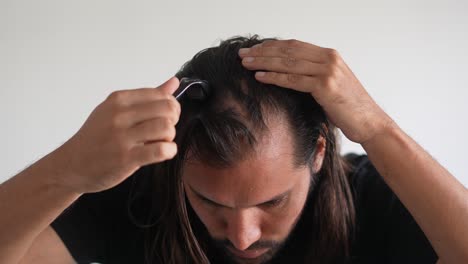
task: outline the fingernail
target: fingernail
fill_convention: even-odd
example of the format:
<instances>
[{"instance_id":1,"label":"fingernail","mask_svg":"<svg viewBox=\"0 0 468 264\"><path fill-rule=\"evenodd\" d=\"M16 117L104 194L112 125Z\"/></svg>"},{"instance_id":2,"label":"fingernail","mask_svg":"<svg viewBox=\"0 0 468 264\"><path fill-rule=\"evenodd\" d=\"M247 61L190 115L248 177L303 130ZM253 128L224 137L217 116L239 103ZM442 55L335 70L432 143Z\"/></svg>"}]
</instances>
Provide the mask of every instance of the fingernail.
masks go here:
<instances>
[{"instance_id":1,"label":"fingernail","mask_svg":"<svg viewBox=\"0 0 468 264\"><path fill-rule=\"evenodd\" d=\"M252 57L247 57L243 59L243 61L249 63L254 61L254 58Z\"/></svg>"},{"instance_id":2,"label":"fingernail","mask_svg":"<svg viewBox=\"0 0 468 264\"><path fill-rule=\"evenodd\" d=\"M240 49L239 50L239 54L242 55L246 54L250 52L250 48L242 48Z\"/></svg>"},{"instance_id":3,"label":"fingernail","mask_svg":"<svg viewBox=\"0 0 468 264\"><path fill-rule=\"evenodd\" d=\"M265 76L265 72L264 72L258 71L260 72L256 72L255 74L257 77L261 77Z\"/></svg>"}]
</instances>

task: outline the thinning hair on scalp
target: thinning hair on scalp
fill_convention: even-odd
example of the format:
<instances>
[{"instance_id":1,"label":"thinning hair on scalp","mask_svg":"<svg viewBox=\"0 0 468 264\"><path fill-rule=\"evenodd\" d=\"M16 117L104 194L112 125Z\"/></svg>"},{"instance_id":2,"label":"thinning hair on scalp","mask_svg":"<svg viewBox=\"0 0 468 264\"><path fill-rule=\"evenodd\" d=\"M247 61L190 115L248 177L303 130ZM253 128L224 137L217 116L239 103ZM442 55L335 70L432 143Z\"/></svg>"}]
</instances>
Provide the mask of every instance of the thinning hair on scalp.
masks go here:
<instances>
[{"instance_id":1,"label":"thinning hair on scalp","mask_svg":"<svg viewBox=\"0 0 468 264\"><path fill-rule=\"evenodd\" d=\"M301 242L303 249L301 260L305 263L335 263L349 254L355 220L355 211L346 171L346 164L339 154L335 133L335 129L327 119L322 108L310 94L261 83L254 78L254 72L244 68L238 55L239 49L253 46L271 39L262 39L256 35L249 37L235 37L223 41L217 46L202 50L183 66L176 76L202 79L208 81L210 88L209 96L203 100L192 100L187 97L181 101L182 110L175 140L178 146L178 153L174 159L153 165L150 187L152 198L148 220L151 224L147 233L146 246L147 263L208 263L212 262L207 253L205 242L197 235L198 231L194 226L193 213L185 194L181 178L183 165L188 159L195 159L212 167L226 168L246 158L246 154L255 149L261 135L268 133L267 118L272 115L286 119L294 144L294 161L297 166L311 166L314 159L318 138L323 137L326 141L326 152L321 170L311 177L311 189L306 207L300 219L306 219L308 228L300 232L306 236Z\"/></svg>"}]
</instances>

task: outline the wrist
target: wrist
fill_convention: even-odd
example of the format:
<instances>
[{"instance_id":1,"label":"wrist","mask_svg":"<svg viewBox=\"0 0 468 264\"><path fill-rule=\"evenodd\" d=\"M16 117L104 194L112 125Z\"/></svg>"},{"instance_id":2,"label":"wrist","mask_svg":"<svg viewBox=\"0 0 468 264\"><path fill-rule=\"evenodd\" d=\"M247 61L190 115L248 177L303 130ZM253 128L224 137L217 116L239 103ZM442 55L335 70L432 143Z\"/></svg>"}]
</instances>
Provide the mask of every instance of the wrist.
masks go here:
<instances>
[{"instance_id":1,"label":"wrist","mask_svg":"<svg viewBox=\"0 0 468 264\"><path fill-rule=\"evenodd\" d=\"M390 138L396 138L401 130L395 122L389 117L388 118L388 119L384 121L382 127L378 130L370 137L361 143L362 147L367 151L373 147L371 146L374 146Z\"/></svg>"},{"instance_id":2,"label":"wrist","mask_svg":"<svg viewBox=\"0 0 468 264\"><path fill-rule=\"evenodd\" d=\"M71 169L67 160L67 156L62 146L50 153L41 160L34 165L35 166L34 170L38 170L33 174L41 175L40 181L41 181L43 185L48 187L68 196L73 196L80 197L83 193L74 188L72 183L72 179L76 173Z\"/></svg>"}]
</instances>

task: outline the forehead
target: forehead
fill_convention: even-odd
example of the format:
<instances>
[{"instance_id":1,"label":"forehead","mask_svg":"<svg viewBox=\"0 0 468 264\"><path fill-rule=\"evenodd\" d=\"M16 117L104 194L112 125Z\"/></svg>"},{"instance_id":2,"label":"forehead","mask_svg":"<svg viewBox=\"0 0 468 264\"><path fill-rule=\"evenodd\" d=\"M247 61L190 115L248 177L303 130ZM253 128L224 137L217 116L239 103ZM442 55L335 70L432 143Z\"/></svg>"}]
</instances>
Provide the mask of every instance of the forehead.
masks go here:
<instances>
[{"instance_id":1,"label":"forehead","mask_svg":"<svg viewBox=\"0 0 468 264\"><path fill-rule=\"evenodd\" d=\"M247 157L240 162L228 168L215 168L196 161L188 161L184 164L183 175L183 180L191 186L195 190L206 197L222 204L234 206L246 206L263 202L277 195L294 189L301 181L305 177L310 177L309 170L307 167L297 167L294 163L294 144L286 125L278 120L269 124L269 132L264 135L259 141L255 150L249 153Z\"/></svg>"}]
</instances>

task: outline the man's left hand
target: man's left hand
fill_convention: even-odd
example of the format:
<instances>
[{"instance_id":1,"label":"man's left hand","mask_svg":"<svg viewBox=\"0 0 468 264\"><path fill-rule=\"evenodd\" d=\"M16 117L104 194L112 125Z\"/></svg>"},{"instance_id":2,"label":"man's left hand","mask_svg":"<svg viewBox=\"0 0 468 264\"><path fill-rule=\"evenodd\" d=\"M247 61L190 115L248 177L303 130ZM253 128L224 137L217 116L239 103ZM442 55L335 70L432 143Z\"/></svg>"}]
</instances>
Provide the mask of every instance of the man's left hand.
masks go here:
<instances>
[{"instance_id":1,"label":"man's left hand","mask_svg":"<svg viewBox=\"0 0 468 264\"><path fill-rule=\"evenodd\" d=\"M369 95L350 69L343 60L337 51L327 48L323 48L312 44L294 40L272 40L254 46L249 49L241 49L238 54L242 59L242 64L248 69L257 71L255 77L258 81L304 92L310 93L324 109L328 119L341 129L344 134L348 139L361 144L382 132L394 122L374 101Z\"/></svg>"}]
</instances>

